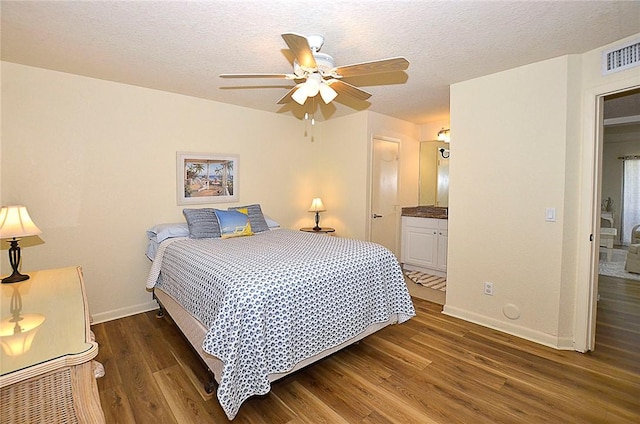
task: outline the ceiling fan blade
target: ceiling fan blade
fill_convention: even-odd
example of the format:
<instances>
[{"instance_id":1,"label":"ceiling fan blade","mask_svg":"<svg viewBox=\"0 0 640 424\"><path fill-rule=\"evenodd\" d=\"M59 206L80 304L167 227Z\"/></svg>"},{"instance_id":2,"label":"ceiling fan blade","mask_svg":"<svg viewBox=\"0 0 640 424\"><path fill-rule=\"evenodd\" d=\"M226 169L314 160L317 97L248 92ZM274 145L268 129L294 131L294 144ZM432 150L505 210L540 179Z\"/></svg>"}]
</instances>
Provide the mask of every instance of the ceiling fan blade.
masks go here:
<instances>
[{"instance_id":1,"label":"ceiling fan blade","mask_svg":"<svg viewBox=\"0 0 640 424\"><path fill-rule=\"evenodd\" d=\"M292 101L292 94L303 84L298 84L289 90L282 98L278 100L277 104L286 104Z\"/></svg>"},{"instance_id":2,"label":"ceiling fan blade","mask_svg":"<svg viewBox=\"0 0 640 424\"><path fill-rule=\"evenodd\" d=\"M403 57L397 57L395 58L391 58L373 61L338 67L334 71L334 73L342 77L352 77L369 74L399 71L404 71L409 67L409 63L407 59Z\"/></svg>"},{"instance_id":3,"label":"ceiling fan blade","mask_svg":"<svg viewBox=\"0 0 640 424\"><path fill-rule=\"evenodd\" d=\"M222 78L263 78L284 79L298 79L300 78L293 74L277 74L221 74L219 76Z\"/></svg>"},{"instance_id":4,"label":"ceiling fan blade","mask_svg":"<svg viewBox=\"0 0 640 424\"><path fill-rule=\"evenodd\" d=\"M287 33L281 35L288 46L295 56L298 63L301 67L313 70L317 68L316 62L306 37L292 33Z\"/></svg>"},{"instance_id":5,"label":"ceiling fan blade","mask_svg":"<svg viewBox=\"0 0 640 424\"><path fill-rule=\"evenodd\" d=\"M325 82L338 93L338 95L344 94L350 96L359 100L366 100L370 98L372 94L365 91L355 86L340 80L333 79Z\"/></svg>"}]
</instances>

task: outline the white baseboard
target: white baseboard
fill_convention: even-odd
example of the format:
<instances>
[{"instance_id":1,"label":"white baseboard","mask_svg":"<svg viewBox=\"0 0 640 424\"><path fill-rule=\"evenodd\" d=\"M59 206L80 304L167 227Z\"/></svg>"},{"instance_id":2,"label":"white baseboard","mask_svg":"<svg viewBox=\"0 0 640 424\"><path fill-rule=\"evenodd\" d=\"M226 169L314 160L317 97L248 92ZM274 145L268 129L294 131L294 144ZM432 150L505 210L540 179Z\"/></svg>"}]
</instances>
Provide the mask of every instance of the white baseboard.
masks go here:
<instances>
[{"instance_id":1,"label":"white baseboard","mask_svg":"<svg viewBox=\"0 0 640 424\"><path fill-rule=\"evenodd\" d=\"M572 339L564 337L558 337L527 328L491 318L458 308L445 305L442 313L447 315L500 331L540 344L559 350L575 350Z\"/></svg>"},{"instance_id":2,"label":"white baseboard","mask_svg":"<svg viewBox=\"0 0 640 424\"><path fill-rule=\"evenodd\" d=\"M96 324L121 318L137 314L146 312L151 310L158 309L158 303L154 300L149 300L151 301L141 304L135 305L128 307L105 312L97 314L92 314L93 321L92 324Z\"/></svg>"}]
</instances>

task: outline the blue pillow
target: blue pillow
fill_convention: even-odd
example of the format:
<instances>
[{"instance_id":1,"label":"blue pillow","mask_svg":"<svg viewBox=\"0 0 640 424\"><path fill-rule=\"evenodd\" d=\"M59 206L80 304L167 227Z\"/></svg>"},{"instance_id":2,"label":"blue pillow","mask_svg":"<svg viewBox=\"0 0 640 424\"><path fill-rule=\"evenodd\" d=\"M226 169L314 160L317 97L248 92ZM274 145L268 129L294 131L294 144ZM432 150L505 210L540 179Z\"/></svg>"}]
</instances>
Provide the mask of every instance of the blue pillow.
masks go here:
<instances>
[{"instance_id":1,"label":"blue pillow","mask_svg":"<svg viewBox=\"0 0 640 424\"><path fill-rule=\"evenodd\" d=\"M213 208L203 208L199 209L184 209L183 213L187 222L189 233L189 237L193 239L208 238L217 238L221 237L220 227Z\"/></svg>"},{"instance_id":2,"label":"blue pillow","mask_svg":"<svg viewBox=\"0 0 640 424\"><path fill-rule=\"evenodd\" d=\"M227 238L253 235L253 234L249 220L247 209L242 209L227 211L215 209L215 213L218 219L222 238Z\"/></svg>"}]
</instances>

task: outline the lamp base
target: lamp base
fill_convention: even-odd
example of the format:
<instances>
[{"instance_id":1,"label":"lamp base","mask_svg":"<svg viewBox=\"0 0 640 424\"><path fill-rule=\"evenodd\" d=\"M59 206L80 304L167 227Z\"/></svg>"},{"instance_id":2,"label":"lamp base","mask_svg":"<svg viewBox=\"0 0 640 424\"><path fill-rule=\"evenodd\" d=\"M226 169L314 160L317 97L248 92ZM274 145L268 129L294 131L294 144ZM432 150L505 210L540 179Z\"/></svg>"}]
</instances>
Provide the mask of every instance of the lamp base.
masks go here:
<instances>
[{"instance_id":1,"label":"lamp base","mask_svg":"<svg viewBox=\"0 0 640 424\"><path fill-rule=\"evenodd\" d=\"M320 218L319 213L317 210L315 213L315 227L313 227L313 230L316 231L320 231L321 229L321 227L319 225Z\"/></svg>"},{"instance_id":2,"label":"lamp base","mask_svg":"<svg viewBox=\"0 0 640 424\"><path fill-rule=\"evenodd\" d=\"M20 273L16 270L14 270L14 272L8 277L2 279L1 282L2 284L9 283L14 283L22 281L24 281L30 278L29 275L25 275Z\"/></svg>"},{"instance_id":3,"label":"lamp base","mask_svg":"<svg viewBox=\"0 0 640 424\"><path fill-rule=\"evenodd\" d=\"M21 255L20 250L18 243L18 239L14 238L9 240L10 244L9 252L9 261L13 271L11 275L1 280L2 284L9 283L14 283L22 281L29 279L29 276L21 274L18 270L20 262Z\"/></svg>"}]
</instances>

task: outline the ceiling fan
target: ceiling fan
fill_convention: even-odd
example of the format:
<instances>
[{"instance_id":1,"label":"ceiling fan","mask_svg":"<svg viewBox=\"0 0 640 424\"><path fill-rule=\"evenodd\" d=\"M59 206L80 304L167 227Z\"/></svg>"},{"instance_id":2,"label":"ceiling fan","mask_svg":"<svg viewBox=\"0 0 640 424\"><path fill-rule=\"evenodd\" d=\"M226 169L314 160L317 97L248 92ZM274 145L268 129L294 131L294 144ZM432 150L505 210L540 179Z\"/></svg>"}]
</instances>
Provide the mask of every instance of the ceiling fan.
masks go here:
<instances>
[{"instance_id":1,"label":"ceiling fan","mask_svg":"<svg viewBox=\"0 0 640 424\"><path fill-rule=\"evenodd\" d=\"M400 71L406 70L410 64L405 57L396 57L336 67L334 60L330 55L319 52L325 40L321 35L304 36L292 33L285 33L282 37L295 57L293 64L293 73L285 74L220 74L221 78L268 78L292 80L297 84L279 100L276 104L285 104L293 100L302 106L309 99L319 94L326 105L334 100L338 95L347 95L359 100L366 100L371 97L370 93L344 81L343 78L353 77L370 74Z\"/></svg>"}]
</instances>

